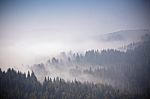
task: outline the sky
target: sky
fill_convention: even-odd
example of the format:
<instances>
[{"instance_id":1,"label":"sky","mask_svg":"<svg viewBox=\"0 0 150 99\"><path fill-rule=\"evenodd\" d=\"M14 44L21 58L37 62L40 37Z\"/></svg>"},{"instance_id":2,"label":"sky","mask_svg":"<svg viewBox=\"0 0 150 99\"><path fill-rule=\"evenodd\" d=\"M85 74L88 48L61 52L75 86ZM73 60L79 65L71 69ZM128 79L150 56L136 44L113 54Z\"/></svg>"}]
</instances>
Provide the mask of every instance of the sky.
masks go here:
<instances>
[{"instance_id":1,"label":"sky","mask_svg":"<svg viewBox=\"0 0 150 99\"><path fill-rule=\"evenodd\" d=\"M101 49L107 47L95 39L96 36L104 34L118 31L123 30L146 29L150 30L150 24L149 20L150 14L149 9L150 11L150 4L149 0L1 0L0 3L0 66L6 66L31 63L41 57L45 57L55 55L63 51L67 52L68 51L83 51L91 49Z\"/></svg>"}]
</instances>

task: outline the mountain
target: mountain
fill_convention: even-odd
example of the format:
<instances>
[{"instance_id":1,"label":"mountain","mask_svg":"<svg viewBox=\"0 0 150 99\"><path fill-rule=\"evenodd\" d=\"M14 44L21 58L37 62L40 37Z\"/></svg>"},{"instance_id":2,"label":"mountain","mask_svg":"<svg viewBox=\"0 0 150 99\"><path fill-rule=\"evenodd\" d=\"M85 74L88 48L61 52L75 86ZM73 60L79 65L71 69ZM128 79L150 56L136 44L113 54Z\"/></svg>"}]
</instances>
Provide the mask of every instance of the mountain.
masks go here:
<instances>
[{"instance_id":1,"label":"mountain","mask_svg":"<svg viewBox=\"0 0 150 99\"><path fill-rule=\"evenodd\" d=\"M119 41L123 42L122 41L128 42L132 42L130 43L135 42L142 40L142 37L147 34L150 34L150 31L145 29L142 30L123 30L111 33L109 33L101 35L98 36L97 39L103 42L121 42Z\"/></svg>"}]
</instances>

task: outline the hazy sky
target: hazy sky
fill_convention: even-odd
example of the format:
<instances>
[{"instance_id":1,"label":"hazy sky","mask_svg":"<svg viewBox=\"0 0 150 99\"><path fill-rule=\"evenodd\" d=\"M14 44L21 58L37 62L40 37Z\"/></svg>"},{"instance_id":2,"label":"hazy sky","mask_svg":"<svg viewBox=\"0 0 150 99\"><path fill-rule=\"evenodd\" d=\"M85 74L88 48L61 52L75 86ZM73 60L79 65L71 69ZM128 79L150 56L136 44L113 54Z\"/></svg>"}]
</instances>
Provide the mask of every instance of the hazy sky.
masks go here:
<instances>
[{"instance_id":1,"label":"hazy sky","mask_svg":"<svg viewBox=\"0 0 150 99\"><path fill-rule=\"evenodd\" d=\"M53 55L62 51L70 51L68 50L77 51L82 51L90 49L101 49L104 45L95 40L94 37L98 35L117 31L121 30L136 29L150 29L150 24L149 19L150 15L149 10L150 12L150 4L149 0L39 0L1 0L0 3L0 65L12 65L16 64L27 63L32 60L36 59L37 57Z\"/></svg>"}]
</instances>

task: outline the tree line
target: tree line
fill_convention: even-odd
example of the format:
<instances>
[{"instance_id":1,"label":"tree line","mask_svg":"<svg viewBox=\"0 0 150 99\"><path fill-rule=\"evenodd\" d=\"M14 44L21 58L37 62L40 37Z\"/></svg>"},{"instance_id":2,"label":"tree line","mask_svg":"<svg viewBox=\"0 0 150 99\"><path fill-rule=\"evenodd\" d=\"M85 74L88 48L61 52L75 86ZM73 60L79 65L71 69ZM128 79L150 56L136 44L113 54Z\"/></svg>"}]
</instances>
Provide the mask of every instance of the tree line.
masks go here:
<instances>
[{"instance_id":1,"label":"tree line","mask_svg":"<svg viewBox=\"0 0 150 99\"><path fill-rule=\"evenodd\" d=\"M5 72L0 69L0 99L136 99L134 98L139 99L144 98L144 99L148 98L149 93L141 94L131 94L127 92L122 92L116 89L113 89L110 85L98 84L89 83L89 82L82 83L76 80L72 81L66 81L58 77L54 78L46 77L45 78L44 82L42 83L39 82L34 74L34 72L30 73L29 71L27 75L24 72L24 74L18 71L18 72L13 69L10 69L10 68Z\"/></svg>"}]
</instances>

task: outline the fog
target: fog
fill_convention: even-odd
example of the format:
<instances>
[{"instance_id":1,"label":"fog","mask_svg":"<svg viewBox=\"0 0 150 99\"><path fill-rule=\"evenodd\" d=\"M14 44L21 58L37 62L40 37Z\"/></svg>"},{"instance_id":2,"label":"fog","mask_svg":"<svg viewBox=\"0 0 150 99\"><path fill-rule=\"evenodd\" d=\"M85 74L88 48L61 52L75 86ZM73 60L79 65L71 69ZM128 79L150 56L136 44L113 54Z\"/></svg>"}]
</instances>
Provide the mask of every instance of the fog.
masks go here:
<instances>
[{"instance_id":1,"label":"fog","mask_svg":"<svg viewBox=\"0 0 150 99\"><path fill-rule=\"evenodd\" d=\"M45 77L49 77L53 78L60 77L66 80L66 81L70 81L77 80L83 82L88 82L106 84L111 85L116 88L122 90L134 91L137 87L138 88L143 91L144 86L142 85L141 87L141 84L147 83L148 69L146 68L148 68L145 62L149 56L149 49L147 48L149 43L149 34L145 34L147 35L143 35L142 40L135 43L132 43L126 46L124 50L114 49L92 50L88 50L84 52L75 52L75 53L71 51L69 52L61 52L59 55L51 57L46 57L38 63L32 65L28 65L26 66L30 71L34 71L39 81L42 82L44 81ZM140 68L141 72L138 72ZM146 77L142 78L141 77L145 76Z\"/></svg>"},{"instance_id":2,"label":"fog","mask_svg":"<svg viewBox=\"0 0 150 99\"><path fill-rule=\"evenodd\" d=\"M117 48L133 42L136 39L131 37L129 43L129 40L121 40L117 42L112 41L112 42L103 42L107 40L103 35L124 30L133 30L143 31L144 29L149 30L150 26L148 21L150 16L149 11L149 2L145 1L144 2L140 0L138 1L133 0L133 1L128 0L126 1L93 1L95 2L90 1L86 2L82 1L81 2L77 1L66 1L62 2L56 1L42 1L40 0L36 2L34 1L1 1L0 14L0 63L1 67L12 66L18 66L22 64L32 64L38 62L41 58L58 55L59 53L64 51L66 52L70 51L77 52L83 52L86 50L94 49ZM126 38L130 37L130 31L129 32ZM113 39L109 37L108 39L111 41ZM135 36L139 33L134 33ZM100 39L104 37L104 40ZM115 37L114 40L118 40ZM125 32L121 34L126 34Z\"/></svg>"}]
</instances>

